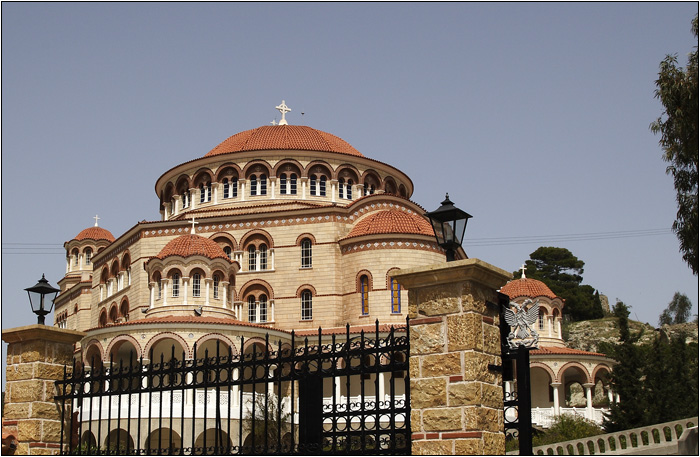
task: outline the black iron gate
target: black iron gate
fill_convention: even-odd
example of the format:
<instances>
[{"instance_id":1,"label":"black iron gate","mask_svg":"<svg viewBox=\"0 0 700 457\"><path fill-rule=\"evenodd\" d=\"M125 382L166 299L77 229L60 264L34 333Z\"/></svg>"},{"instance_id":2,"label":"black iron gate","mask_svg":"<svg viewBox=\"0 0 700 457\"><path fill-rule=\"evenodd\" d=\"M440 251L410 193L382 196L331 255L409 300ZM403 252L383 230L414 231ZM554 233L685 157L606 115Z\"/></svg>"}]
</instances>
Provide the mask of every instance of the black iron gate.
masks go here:
<instances>
[{"instance_id":1,"label":"black iron gate","mask_svg":"<svg viewBox=\"0 0 700 457\"><path fill-rule=\"evenodd\" d=\"M89 370L75 363L57 384L57 400L63 416L61 454L164 455L305 454L331 453L342 454L410 454L410 410L408 364L409 350L408 325L381 332L377 321L374 332L351 333L349 325L342 334L325 334L320 328L317 335L302 341L292 332L290 342L271 349L269 336L252 344L253 350L234 354L228 347L217 344L215 353L198 354L195 345L192 360L175 353L174 346L169 357L161 355L159 360L130 359L128 363L120 362L101 367L99 361L91 361ZM251 344L241 337L240 349Z\"/></svg>"}]
</instances>

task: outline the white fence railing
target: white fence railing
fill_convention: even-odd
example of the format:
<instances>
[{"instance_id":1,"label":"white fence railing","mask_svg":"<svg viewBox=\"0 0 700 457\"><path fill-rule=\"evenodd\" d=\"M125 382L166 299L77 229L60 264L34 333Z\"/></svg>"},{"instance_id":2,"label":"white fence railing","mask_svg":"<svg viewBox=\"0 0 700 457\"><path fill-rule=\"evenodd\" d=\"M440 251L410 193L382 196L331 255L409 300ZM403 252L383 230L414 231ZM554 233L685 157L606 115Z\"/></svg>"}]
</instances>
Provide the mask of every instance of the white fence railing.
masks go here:
<instances>
[{"instance_id":1,"label":"white fence railing","mask_svg":"<svg viewBox=\"0 0 700 457\"><path fill-rule=\"evenodd\" d=\"M574 407L570 408L559 408L559 415L566 414L585 418L600 426L603 422L604 413L608 411L608 408L592 408L590 414L586 407ZM535 407L537 408L532 408L532 422L533 424L543 428L548 428L552 426L556 417L553 407L545 408Z\"/></svg>"},{"instance_id":2,"label":"white fence railing","mask_svg":"<svg viewBox=\"0 0 700 457\"><path fill-rule=\"evenodd\" d=\"M607 434L592 436L587 438L540 446L533 448L533 455L666 455L691 454L698 455L698 417L685 419L674 421ZM517 454L517 452L509 452L509 454Z\"/></svg>"}]
</instances>

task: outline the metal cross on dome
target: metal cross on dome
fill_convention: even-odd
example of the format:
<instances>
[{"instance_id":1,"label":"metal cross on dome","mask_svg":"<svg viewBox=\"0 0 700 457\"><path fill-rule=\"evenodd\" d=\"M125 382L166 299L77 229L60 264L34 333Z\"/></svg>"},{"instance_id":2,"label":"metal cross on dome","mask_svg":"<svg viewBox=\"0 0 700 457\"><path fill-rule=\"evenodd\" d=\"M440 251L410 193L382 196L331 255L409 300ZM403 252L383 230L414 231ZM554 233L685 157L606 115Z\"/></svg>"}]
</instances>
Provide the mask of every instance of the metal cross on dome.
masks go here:
<instances>
[{"instance_id":1,"label":"metal cross on dome","mask_svg":"<svg viewBox=\"0 0 700 457\"><path fill-rule=\"evenodd\" d=\"M524 263L521 267L521 271L522 273L521 278L526 278L525 273L526 269L526 265Z\"/></svg>"},{"instance_id":2,"label":"metal cross on dome","mask_svg":"<svg viewBox=\"0 0 700 457\"><path fill-rule=\"evenodd\" d=\"M191 234L193 235L197 234L195 232L195 224L197 224L199 223L195 221L195 217L193 214L191 222L192 226L191 230Z\"/></svg>"},{"instance_id":3,"label":"metal cross on dome","mask_svg":"<svg viewBox=\"0 0 700 457\"><path fill-rule=\"evenodd\" d=\"M279 125L288 125L287 120L286 122L285 115L286 113L291 111L292 110L286 106L284 99L281 104L277 106L276 105L276 109L280 111L282 115L282 117L278 124Z\"/></svg>"},{"instance_id":4,"label":"metal cross on dome","mask_svg":"<svg viewBox=\"0 0 700 457\"><path fill-rule=\"evenodd\" d=\"M100 219L97 214L93 219L95 219L95 225L93 226L98 227L98 220Z\"/></svg>"}]
</instances>

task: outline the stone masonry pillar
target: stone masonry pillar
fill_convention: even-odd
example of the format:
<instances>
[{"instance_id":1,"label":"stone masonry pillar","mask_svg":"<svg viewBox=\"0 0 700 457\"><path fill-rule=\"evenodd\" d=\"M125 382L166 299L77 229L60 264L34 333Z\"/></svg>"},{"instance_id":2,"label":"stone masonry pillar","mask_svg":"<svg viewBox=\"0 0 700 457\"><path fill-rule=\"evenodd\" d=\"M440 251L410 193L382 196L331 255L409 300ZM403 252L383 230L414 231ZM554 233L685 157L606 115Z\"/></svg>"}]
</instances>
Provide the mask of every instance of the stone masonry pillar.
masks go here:
<instances>
[{"instance_id":1,"label":"stone masonry pillar","mask_svg":"<svg viewBox=\"0 0 700 457\"><path fill-rule=\"evenodd\" d=\"M53 401L56 391L55 381L63 378L65 365L72 366L74 344L85 336L85 333L35 324L2 331L2 340L8 343L6 370L6 387L3 426L16 430L15 435L18 441L17 455L58 455L60 446L61 418L60 406ZM67 426L64 431L64 444L67 444Z\"/></svg>"},{"instance_id":2,"label":"stone masonry pillar","mask_svg":"<svg viewBox=\"0 0 700 457\"><path fill-rule=\"evenodd\" d=\"M416 455L446 455L505 454L505 437L503 431L503 401L502 378L499 372L488 367L501 365L501 354L498 307L486 303L498 303L496 291L512 277L510 273L477 259L468 259L423 267L400 270L391 276L409 291L410 349L409 372L410 376L412 453Z\"/></svg>"}]
</instances>

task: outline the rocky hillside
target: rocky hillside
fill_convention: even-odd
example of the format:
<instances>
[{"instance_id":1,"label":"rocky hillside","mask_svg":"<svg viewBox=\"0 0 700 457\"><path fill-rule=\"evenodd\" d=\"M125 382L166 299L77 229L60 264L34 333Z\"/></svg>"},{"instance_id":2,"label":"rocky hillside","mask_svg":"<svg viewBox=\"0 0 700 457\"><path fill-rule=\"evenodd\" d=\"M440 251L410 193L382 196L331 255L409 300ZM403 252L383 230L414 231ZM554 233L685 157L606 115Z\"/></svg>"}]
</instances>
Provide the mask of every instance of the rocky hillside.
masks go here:
<instances>
[{"instance_id":1,"label":"rocky hillside","mask_svg":"<svg viewBox=\"0 0 700 457\"><path fill-rule=\"evenodd\" d=\"M618 319L614 317L607 317L602 319L569 323L564 330L564 335L568 347L593 352L598 352L600 343L604 341L614 343L619 342L619 332ZM645 329L639 344L650 342L660 333L668 337L684 332L687 336L686 342L698 342L698 325L691 323L672 325L665 325L659 330L648 324L630 320L631 331L634 335L642 329Z\"/></svg>"}]
</instances>

